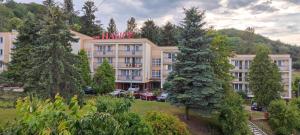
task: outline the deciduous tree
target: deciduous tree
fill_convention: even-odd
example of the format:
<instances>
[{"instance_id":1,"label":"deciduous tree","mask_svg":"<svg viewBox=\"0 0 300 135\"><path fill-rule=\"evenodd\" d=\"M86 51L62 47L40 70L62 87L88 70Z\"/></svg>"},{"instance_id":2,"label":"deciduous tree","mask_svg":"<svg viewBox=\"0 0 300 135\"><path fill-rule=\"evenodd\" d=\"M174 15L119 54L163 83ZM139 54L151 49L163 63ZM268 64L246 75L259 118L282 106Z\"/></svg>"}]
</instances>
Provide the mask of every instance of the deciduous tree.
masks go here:
<instances>
[{"instance_id":1,"label":"deciduous tree","mask_svg":"<svg viewBox=\"0 0 300 135\"><path fill-rule=\"evenodd\" d=\"M117 33L117 28L115 22L113 18L111 18L108 25L107 30L108 33Z\"/></svg>"},{"instance_id":2,"label":"deciduous tree","mask_svg":"<svg viewBox=\"0 0 300 135\"><path fill-rule=\"evenodd\" d=\"M93 79L94 87L97 91L99 93L103 94L111 92L115 89L115 71L111 65L109 64L107 59L105 59L101 65L96 69L96 73L94 75Z\"/></svg>"},{"instance_id":3,"label":"deciduous tree","mask_svg":"<svg viewBox=\"0 0 300 135\"><path fill-rule=\"evenodd\" d=\"M269 107L268 106L272 100L275 100L280 98L280 92L284 91L283 90L283 87L281 83L281 75L277 66L271 59L268 55L269 55L269 49L263 46L259 46L257 49L257 52L255 57L250 67L249 78L249 82L251 91L253 92L257 103L265 107Z\"/></svg>"}]
</instances>

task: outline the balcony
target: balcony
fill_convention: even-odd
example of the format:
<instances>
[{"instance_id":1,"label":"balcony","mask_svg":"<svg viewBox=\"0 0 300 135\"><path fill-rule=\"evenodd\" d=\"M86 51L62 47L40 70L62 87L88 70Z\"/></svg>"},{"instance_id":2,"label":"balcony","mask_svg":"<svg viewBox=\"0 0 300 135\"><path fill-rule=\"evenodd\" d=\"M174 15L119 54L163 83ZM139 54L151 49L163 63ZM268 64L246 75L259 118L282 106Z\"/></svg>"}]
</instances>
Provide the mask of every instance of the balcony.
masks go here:
<instances>
[{"instance_id":1,"label":"balcony","mask_svg":"<svg viewBox=\"0 0 300 135\"><path fill-rule=\"evenodd\" d=\"M109 51L94 51L94 57L98 57L109 56L115 56L115 51L113 50Z\"/></svg>"},{"instance_id":2,"label":"balcony","mask_svg":"<svg viewBox=\"0 0 300 135\"><path fill-rule=\"evenodd\" d=\"M142 63L129 63L119 62L118 64L118 68L142 68L143 64L142 66Z\"/></svg>"},{"instance_id":3,"label":"balcony","mask_svg":"<svg viewBox=\"0 0 300 135\"><path fill-rule=\"evenodd\" d=\"M289 66L278 66L279 70L282 71L289 71Z\"/></svg>"},{"instance_id":4,"label":"balcony","mask_svg":"<svg viewBox=\"0 0 300 135\"><path fill-rule=\"evenodd\" d=\"M119 54L117 55L122 56L142 56L142 51L141 50L137 51L134 51L130 50L132 51L123 50L119 50Z\"/></svg>"},{"instance_id":5,"label":"balcony","mask_svg":"<svg viewBox=\"0 0 300 135\"><path fill-rule=\"evenodd\" d=\"M117 79L119 81L142 81L142 76L138 76L126 75L119 75Z\"/></svg>"}]
</instances>

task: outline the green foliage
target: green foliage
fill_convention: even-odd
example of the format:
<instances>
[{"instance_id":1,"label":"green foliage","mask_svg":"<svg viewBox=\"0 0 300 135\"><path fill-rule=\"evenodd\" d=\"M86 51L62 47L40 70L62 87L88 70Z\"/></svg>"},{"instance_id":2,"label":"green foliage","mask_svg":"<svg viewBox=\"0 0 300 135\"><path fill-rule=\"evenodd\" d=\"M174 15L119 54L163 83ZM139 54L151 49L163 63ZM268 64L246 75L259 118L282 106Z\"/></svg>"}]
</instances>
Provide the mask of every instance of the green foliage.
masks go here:
<instances>
[{"instance_id":1,"label":"green foliage","mask_svg":"<svg viewBox=\"0 0 300 135\"><path fill-rule=\"evenodd\" d=\"M93 81L93 86L96 90L98 93L103 94L111 92L115 89L115 71L111 65L109 64L107 59L105 59L101 65L96 69L96 73L94 74Z\"/></svg>"},{"instance_id":2,"label":"green foliage","mask_svg":"<svg viewBox=\"0 0 300 135\"><path fill-rule=\"evenodd\" d=\"M171 115L159 112L150 112L146 114L145 118L147 122L151 125L153 129L153 133L156 135L189 135L189 133L186 127L186 125L177 118Z\"/></svg>"},{"instance_id":3,"label":"green foliage","mask_svg":"<svg viewBox=\"0 0 300 135\"><path fill-rule=\"evenodd\" d=\"M256 100L258 104L264 106L264 107L268 107L268 106L272 100L275 100L280 98L280 94L283 90L283 86L281 84L281 75L278 68L276 64L272 62L268 55L269 55L269 49L265 47L261 46L259 46L255 57L250 67L249 77L249 81L250 87L254 94Z\"/></svg>"},{"instance_id":4,"label":"green foliage","mask_svg":"<svg viewBox=\"0 0 300 135\"><path fill-rule=\"evenodd\" d=\"M65 23L65 17L61 9L57 6L52 6L48 8L48 13L42 21L42 27L38 34L40 37L34 40L38 41L38 46L34 50L34 54L31 61L33 65L29 71L28 71L30 83L31 88L29 89L36 91L37 94L44 93L53 99L56 93L61 93L60 94L68 99L75 94L79 95L80 99L82 94L81 85L82 79L79 71L76 66L79 61L77 56L71 53L71 42L77 41L70 32L67 25Z\"/></svg>"},{"instance_id":5,"label":"green foliage","mask_svg":"<svg viewBox=\"0 0 300 135\"><path fill-rule=\"evenodd\" d=\"M178 43L177 39L178 37L179 32L175 25L171 24L173 23L167 22L166 25L165 24L161 30L161 39L159 43L160 46L176 46Z\"/></svg>"},{"instance_id":6,"label":"green foliage","mask_svg":"<svg viewBox=\"0 0 300 135\"><path fill-rule=\"evenodd\" d=\"M155 24L153 20L148 20L144 22L144 24L141 29L141 36L142 38L146 38L156 44L159 44L160 42L160 28Z\"/></svg>"},{"instance_id":7,"label":"green foliage","mask_svg":"<svg viewBox=\"0 0 300 135\"><path fill-rule=\"evenodd\" d=\"M224 94L223 90L220 86L220 82L216 77L213 70L212 62L214 59L214 54L210 48L210 41L207 35L207 31L203 28L204 22L203 23L204 12L200 12L197 8L192 8L185 11L186 18L185 16L182 26L181 39L179 43L179 52L177 55L177 60L174 66L174 71L169 75L168 80L172 87L168 90L170 94L169 97L169 101L174 104L185 106L186 110L186 115L187 117L190 108L194 109L205 115L209 115L219 107Z\"/></svg>"},{"instance_id":8,"label":"green foliage","mask_svg":"<svg viewBox=\"0 0 300 135\"><path fill-rule=\"evenodd\" d=\"M126 32L132 32L137 33L138 32L137 28L138 30L136 21L134 17L131 17L127 22L127 27Z\"/></svg>"},{"instance_id":9,"label":"green foliage","mask_svg":"<svg viewBox=\"0 0 300 135\"><path fill-rule=\"evenodd\" d=\"M117 28L115 22L113 18L111 18L108 25L107 30L108 33L117 33Z\"/></svg>"},{"instance_id":10,"label":"green foliage","mask_svg":"<svg viewBox=\"0 0 300 135\"><path fill-rule=\"evenodd\" d=\"M300 115L299 115L300 113L298 109L295 105L289 104L287 105L285 101L283 100L275 100L273 101L272 101L268 109L269 114L270 112L269 119L269 123L271 127L275 132L276 134L281 135L288 135L292 134L293 130L298 127L299 127Z\"/></svg>"},{"instance_id":11,"label":"green foliage","mask_svg":"<svg viewBox=\"0 0 300 135\"><path fill-rule=\"evenodd\" d=\"M43 101L38 99L34 97L26 97L23 99L19 99L17 102L16 108L18 116L17 117L16 122L6 128L3 133L6 134L71 134L74 127L73 123L82 118L82 117L87 115L87 113L85 114L83 110L78 106L77 96L74 96L71 100L69 105L65 104L64 100L58 94L52 103L50 99ZM93 110L92 107L87 107L91 110Z\"/></svg>"},{"instance_id":12,"label":"green foliage","mask_svg":"<svg viewBox=\"0 0 300 135\"><path fill-rule=\"evenodd\" d=\"M294 80L292 84L292 90L296 92L297 94L299 90L300 77L298 75ZM298 96L299 96L299 95L298 94Z\"/></svg>"},{"instance_id":13,"label":"green foliage","mask_svg":"<svg viewBox=\"0 0 300 135\"><path fill-rule=\"evenodd\" d=\"M232 91L226 96L219 111L220 113L219 117L219 121L222 127L222 132L223 130L224 135L250 135L250 131L249 131L247 119L247 115L244 109L243 104L243 99L236 93Z\"/></svg>"},{"instance_id":14,"label":"green foliage","mask_svg":"<svg viewBox=\"0 0 300 135\"><path fill-rule=\"evenodd\" d=\"M83 79L83 83L82 86L87 86L91 85L92 81L90 67L88 57L86 51L82 50L80 50L80 52L78 54L80 62L79 61L78 67L80 70L81 75Z\"/></svg>"},{"instance_id":15,"label":"green foliage","mask_svg":"<svg viewBox=\"0 0 300 135\"><path fill-rule=\"evenodd\" d=\"M94 3L94 2L89 0L84 3L83 10L84 15L81 18L81 22L82 26L80 32L87 35L92 36L98 35L102 33L103 32L103 28L101 26L94 23L96 18L94 14L97 10L97 8Z\"/></svg>"}]
</instances>

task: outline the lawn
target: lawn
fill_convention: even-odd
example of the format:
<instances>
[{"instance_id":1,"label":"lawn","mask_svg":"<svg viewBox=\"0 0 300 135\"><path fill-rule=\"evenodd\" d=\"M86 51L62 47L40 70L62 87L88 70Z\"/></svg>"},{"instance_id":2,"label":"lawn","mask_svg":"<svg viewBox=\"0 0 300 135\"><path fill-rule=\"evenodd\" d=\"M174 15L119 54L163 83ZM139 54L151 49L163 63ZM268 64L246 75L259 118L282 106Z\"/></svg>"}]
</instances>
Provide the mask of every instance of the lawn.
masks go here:
<instances>
[{"instance_id":1,"label":"lawn","mask_svg":"<svg viewBox=\"0 0 300 135\"><path fill-rule=\"evenodd\" d=\"M0 127L4 126L7 122L11 121L16 118L16 110L14 109L0 109Z\"/></svg>"}]
</instances>

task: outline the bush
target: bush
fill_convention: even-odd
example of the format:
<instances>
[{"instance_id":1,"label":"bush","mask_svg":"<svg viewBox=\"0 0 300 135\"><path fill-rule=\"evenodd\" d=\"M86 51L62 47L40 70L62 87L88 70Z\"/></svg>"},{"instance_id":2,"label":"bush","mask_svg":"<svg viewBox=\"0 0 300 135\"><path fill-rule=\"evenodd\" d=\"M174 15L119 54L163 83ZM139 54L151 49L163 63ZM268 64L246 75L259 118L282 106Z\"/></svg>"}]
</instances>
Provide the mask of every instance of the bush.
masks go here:
<instances>
[{"instance_id":1,"label":"bush","mask_svg":"<svg viewBox=\"0 0 300 135\"><path fill-rule=\"evenodd\" d=\"M231 92L224 100L220 109L219 121L221 125L223 133L223 134L228 135L245 135L250 134L247 121L247 115L243 107L243 99L237 94L233 92Z\"/></svg>"},{"instance_id":2,"label":"bush","mask_svg":"<svg viewBox=\"0 0 300 135\"><path fill-rule=\"evenodd\" d=\"M174 116L167 114L159 112L150 112L146 114L145 118L147 122L151 125L153 129L153 133L156 135L189 135L189 133L186 127L186 125L177 118Z\"/></svg>"},{"instance_id":3,"label":"bush","mask_svg":"<svg viewBox=\"0 0 300 135\"><path fill-rule=\"evenodd\" d=\"M276 134L281 135L288 135L292 134L293 130L300 124L298 124L300 119L299 117L299 113L296 106L291 104L287 105L285 101L283 100L274 100L276 101L272 101L268 109L269 113L270 113L269 118L269 123L271 127L275 132Z\"/></svg>"}]
</instances>

